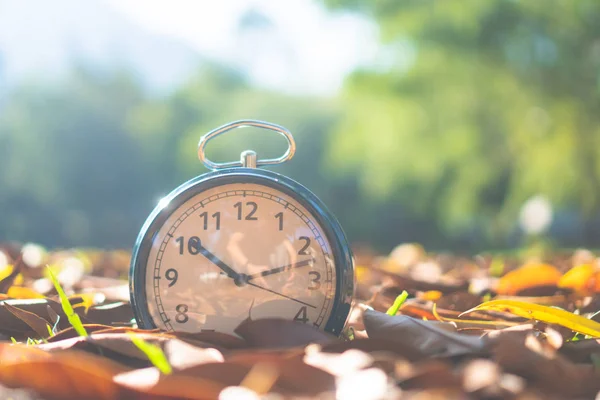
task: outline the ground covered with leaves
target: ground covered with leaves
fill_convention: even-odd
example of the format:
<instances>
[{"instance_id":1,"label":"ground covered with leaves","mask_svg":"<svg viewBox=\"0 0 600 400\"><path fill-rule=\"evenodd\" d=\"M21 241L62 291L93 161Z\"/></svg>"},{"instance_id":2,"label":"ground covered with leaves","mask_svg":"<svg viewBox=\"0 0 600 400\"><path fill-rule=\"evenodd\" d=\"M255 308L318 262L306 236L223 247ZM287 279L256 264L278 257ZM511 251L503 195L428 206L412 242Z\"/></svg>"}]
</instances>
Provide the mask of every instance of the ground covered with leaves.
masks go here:
<instances>
[{"instance_id":1,"label":"ground covered with leaves","mask_svg":"<svg viewBox=\"0 0 600 400\"><path fill-rule=\"evenodd\" d=\"M112 399L117 398L272 399L295 398L382 399L600 399L600 271L595 253L585 250L534 258L522 256L504 257L481 255L470 258L426 253L419 245L400 245L387 257L375 257L358 250L356 300L344 338L336 338L298 322L282 320L247 320L238 327L236 336L212 332L184 334L137 330L130 306L127 280L129 253L75 250L48 252L37 246L6 244L0 247L0 398L25 399Z\"/></svg>"}]
</instances>

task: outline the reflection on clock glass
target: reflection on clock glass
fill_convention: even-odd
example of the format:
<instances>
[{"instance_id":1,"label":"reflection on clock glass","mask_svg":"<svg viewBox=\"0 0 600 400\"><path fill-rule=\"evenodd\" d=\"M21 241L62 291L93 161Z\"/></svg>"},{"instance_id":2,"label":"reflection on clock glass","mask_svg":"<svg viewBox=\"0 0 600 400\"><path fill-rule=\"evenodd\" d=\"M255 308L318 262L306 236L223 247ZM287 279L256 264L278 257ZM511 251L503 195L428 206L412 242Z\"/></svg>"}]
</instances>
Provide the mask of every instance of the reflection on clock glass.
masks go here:
<instances>
[{"instance_id":1,"label":"reflection on clock glass","mask_svg":"<svg viewBox=\"0 0 600 400\"><path fill-rule=\"evenodd\" d=\"M146 270L146 290L150 314L156 326L166 330L194 332L210 329L231 334L244 319L279 318L294 320L323 329L329 318L335 293L336 271L330 244L317 220L300 204L288 195L265 185L234 183L213 188L198 194L181 205L173 212L154 236Z\"/></svg>"}]
</instances>

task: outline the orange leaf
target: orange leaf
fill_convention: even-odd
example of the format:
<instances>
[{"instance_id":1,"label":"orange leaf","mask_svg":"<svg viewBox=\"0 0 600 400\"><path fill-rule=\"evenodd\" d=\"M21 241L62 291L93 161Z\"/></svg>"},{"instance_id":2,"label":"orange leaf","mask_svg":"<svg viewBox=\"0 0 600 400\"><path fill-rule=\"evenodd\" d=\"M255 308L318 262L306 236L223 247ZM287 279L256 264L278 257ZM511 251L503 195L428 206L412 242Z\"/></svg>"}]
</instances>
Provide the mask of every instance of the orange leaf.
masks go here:
<instances>
[{"instance_id":1,"label":"orange leaf","mask_svg":"<svg viewBox=\"0 0 600 400\"><path fill-rule=\"evenodd\" d=\"M417 297L422 300L429 301L436 301L440 299L442 297L443 293L439 291L435 290L431 290L429 291L423 292L419 294L418 295Z\"/></svg>"},{"instance_id":2,"label":"orange leaf","mask_svg":"<svg viewBox=\"0 0 600 400\"><path fill-rule=\"evenodd\" d=\"M74 309L79 308L83 308L86 314L90 307L94 305L95 298L97 293L81 293L75 295L69 296L69 300L72 305Z\"/></svg>"},{"instance_id":3,"label":"orange leaf","mask_svg":"<svg viewBox=\"0 0 600 400\"><path fill-rule=\"evenodd\" d=\"M360 265L355 267L355 275L357 282L362 282L369 281L372 274L372 272L368 267L362 266L361 267Z\"/></svg>"},{"instance_id":4,"label":"orange leaf","mask_svg":"<svg viewBox=\"0 0 600 400\"><path fill-rule=\"evenodd\" d=\"M11 286L7 292L8 297L16 299L42 299L46 297L31 289L26 287L16 286Z\"/></svg>"},{"instance_id":5,"label":"orange leaf","mask_svg":"<svg viewBox=\"0 0 600 400\"><path fill-rule=\"evenodd\" d=\"M589 264L582 264L574 267L562 276L558 283L558 287L572 289L578 293L585 295L600 291L600 271L595 265Z\"/></svg>"},{"instance_id":6,"label":"orange leaf","mask_svg":"<svg viewBox=\"0 0 600 400\"><path fill-rule=\"evenodd\" d=\"M555 267L547 264L528 264L519 268L504 275L499 281L496 288L497 293L503 295L514 295L524 289L539 286L546 286L557 285L562 275Z\"/></svg>"}]
</instances>

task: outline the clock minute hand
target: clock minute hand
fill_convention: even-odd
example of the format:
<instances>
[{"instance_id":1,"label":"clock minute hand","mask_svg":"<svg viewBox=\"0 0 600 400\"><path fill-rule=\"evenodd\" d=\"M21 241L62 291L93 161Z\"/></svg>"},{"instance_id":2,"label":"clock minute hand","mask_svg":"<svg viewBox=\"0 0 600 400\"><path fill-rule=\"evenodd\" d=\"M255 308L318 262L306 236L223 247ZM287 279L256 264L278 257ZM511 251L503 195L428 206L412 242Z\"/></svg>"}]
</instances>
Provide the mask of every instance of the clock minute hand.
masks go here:
<instances>
[{"instance_id":1,"label":"clock minute hand","mask_svg":"<svg viewBox=\"0 0 600 400\"><path fill-rule=\"evenodd\" d=\"M291 297L279 292L274 291L268 288L263 287L255 284L251 282L246 281L245 283L252 286L262 290L264 290L274 294L288 299L293 301L316 309L316 306L310 304L298 299Z\"/></svg>"},{"instance_id":2,"label":"clock minute hand","mask_svg":"<svg viewBox=\"0 0 600 400\"><path fill-rule=\"evenodd\" d=\"M237 281L240 279L240 274L239 274L221 260L203 246L200 246L199 249L200 253L224 272L231 278Z\"/></svg>"},{"instance_id":3,"label":"clock minute hand","mask_svg":"<svg viewBox=\"0 0 600 400\"><path fill-rule=\"evenodd\" d=\"M249 281L253 279L270 275L279 273L289 269L298 268L306 266L311 264L315 261L314 257L313 259L304 260L299 262L287 265L258 273L250 275L246 277L246 281Z\"/></svg>"}]
</instances>

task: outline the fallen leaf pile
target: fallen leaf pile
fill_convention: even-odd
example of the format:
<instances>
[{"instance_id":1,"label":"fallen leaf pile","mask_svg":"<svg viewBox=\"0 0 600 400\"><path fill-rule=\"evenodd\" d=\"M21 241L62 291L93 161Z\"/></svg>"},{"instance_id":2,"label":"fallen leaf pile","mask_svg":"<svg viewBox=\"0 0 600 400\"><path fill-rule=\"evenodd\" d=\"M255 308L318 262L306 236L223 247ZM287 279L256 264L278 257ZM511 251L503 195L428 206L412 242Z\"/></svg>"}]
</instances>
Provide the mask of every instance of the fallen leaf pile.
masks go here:
<instances>
[{"instance_id":1,"label":"fallen leaf pile","mask_svg":"<svg viewBox=\"0 0 600 400\"><path fill-rule=\"evenodd\" d=\"M469 259L443 254L429 254L417 244L400 245L388 257L375 257L363 251L357 254L355 303L343 338L336 338L298 322L277 319L245 320L232 335L215 332L188 334L138 330L130 307L127 280L129 253L80 250L48 252L37 245L0 245L0 398L25 399L214 399L285 399L290 398L361 399L600 399L600 261L587 249L538 259L481 255ZM85 328L74 329L63 303L69 303ZM52 280L54 275L68 296L62 301Z\"/></svg>"}]
</instances>

